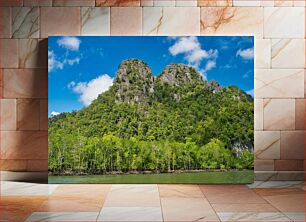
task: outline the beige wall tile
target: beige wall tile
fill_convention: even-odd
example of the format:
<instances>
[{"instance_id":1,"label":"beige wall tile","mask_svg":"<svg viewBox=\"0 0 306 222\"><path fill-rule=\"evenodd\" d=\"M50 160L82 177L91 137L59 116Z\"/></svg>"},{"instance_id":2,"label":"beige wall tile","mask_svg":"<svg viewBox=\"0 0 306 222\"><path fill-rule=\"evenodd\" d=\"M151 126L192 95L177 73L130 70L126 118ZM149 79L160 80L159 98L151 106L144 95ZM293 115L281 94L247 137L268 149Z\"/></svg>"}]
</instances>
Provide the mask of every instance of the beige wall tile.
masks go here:
<instances>
[{"instance_id":1,"label":"beige wall tile","mask_svg":"<svg viewBox=\"0 0 306 222\"><path fill-rule=\"evenodd\" d=\"M259 7L261 3L261 1L259 0L233 0L233 6L235 7L239 6L237 7L242 6L246 6L248 7L255 6Z\"/></svg>"},{"instance_id":2,"label":"beige wall tile","mask_svg":"<svg viewBox=\"0 0 306 222\"><path fill-rule=\"evenodd\" d=\"M283 7L290 6L288 7L293 6L293 0L274 0L274 6L277 7Z\"/></svg>"},{"instance_id":3,"label":"beige wall tile","mask_svg":"<svg viewBox=\"0 0 306 222\"><path fill-rule=\"evenodd\" d=\"M48 134L47 131L41 132L43 131L5 131L1 131L1 156L5 159L33 159L34 154L36 159L47 159L48 155L48 142L47 138Z\"/></svg>"},{"instance_id":4,"label":"beige wall tile","mask_svg":"<svg viewBox=\"0 0 306 222\"><path fill-rule=\"evenodd\" d=\"M3 93L4 98L47 98L48 92L48 88L47 86L48 82L47 78L48 78L47 74L48 74L46 69L4 69L4 86Z\"/></svg>"},{"instance_id":5,"label":"beige wall tile","mask_svg":"<svg viewBox=\"0 0 306 222\"><path fill-rule=\"evenodd\" d=\"M254 104L254 129L257 130L263 130L263 99L256 99L255 97Z\"/></svg>"},{"instance_id":6,"label":"beige wall tile","mask_svg":"<svg viewBox=\"0 0 306 222\"><path fill-rule=\"evenodd\" d=\"M264 99L264 130L293 130L295 127L295 100L293 99Z\"/></svg>"},{"instance_id":7,"label":"beige wall tile","mask_svg":"<svg viewBox=\"0 0 306 222\"><path fill-rule=\"evenodd\" d=\"M0 0L0 7L15 6L22 6L23 2L23 0Z\"/></svg>"},{"instance_id":8,"label":"beige wall tile","mask_svg":"<svg viewBox=\"0 0 306 222\"><path fill-rule=\"evenodd\" d=\"M233 1L231 0L198 0L198 6L206 7L211 6L217 6L222 7L231 6L233 5Z\"/></svg>"},{"instance_id":9,"label":"beige wall tile","mask_svg":"<svg viewBox=\"0 0 306 222\"><path fill-rule=\"evenodd\" d=\"M275 160L275 170L278 171L303 171L304 169L304 161L302 160Z\"/></svg>"},{"instance_id":10,"label":"beige wall tile","mask_svg":"<svg viewBox=\"0 0 306 222\"><path fill-rule=\"evenodd\" d=\"M261 6L267 7L272 6L274 6L274 0L261 0Z\"/></svg>"},{"instance_id":11,"label":"beige wall tile","mask_svg":"<svg viewBox=\"0 0 306 222\"><path fill-rule=\"evenodd\" d=\"M41 10L41 38L47 38L48 36L57 35L65 36L68 35L80 35L80 8L78 7L42 7Z\"/></svg>"},{"instance_id":12,"label":"beige wall tile","mask_svg":"<svg viewBox=\"0 0 306 222\"><path fill-rule=\"evenodd\" d=\"M23 0L24 2L24 6L52 6L52 0Z\"/></svg>"},{"instance_id":13,"label":"beige wall tile","mask_svg":"<svg viewBox=\"0 0 306 222\"><path fill-rule=\"evenodd\" d=\"M40 112L40 101L37 99L17 99L17 130L39 130L39 126L40 118L39 116Z\"/></svg>"},{"instance_id":14,"label":"beige wall tile","mask_svg":"<svg viewBox=\"0 0 306 222\"><path fill-rule=\"evenodd\" d=\"M189 7L193 7L191 6L196 7L197 5L197 0L176 0L176 6Z\"/></svg>"},{"instance_id":15,"label":"beige wall tile","mask_svg":"<svg viewBox=\"0 0 306 222\"><path fill-rule=\"evenodd\" d=\"M255 39L254 46L255 50L254 55L254 64L255 68L270 68L271 66L271 40L269 39Z\"/></svg>"},{"instance_id":16,"label":"beige wall tile","mask_svg":"<svg viewBox=\"0 0 306 222\"><path fill-rule=\"evenodd\" d=\"M20 172L28 170L27 169L27 161L25 160L6 160L2 159L1 161L0 159L0 170L5 171L13 171L17 172L20 171Z\"/></svg>"},{"instance_id":17,"label":"beige wall tile","mask_svg":"<svg viewBox=\"0 0 306 222\"><path fill-rule=\"evenodd\" d=\"M201 7L201 34L204 35L255 35L257 38L261 38L263 35L263 9L259 7Z\"/></svg>"},{"instance_id":18,"label":"beige wall tile","mask_svg":"<svg viewBox=\"0 0 306 222\"><path fill-rule=\"evenodd\" d=\"M108 7L82 7L81 10L81 35L110 35L110 8Z\"/></svg>"},{"instance_id":19,"label":"beige wall tile","mask_svg":"<svg viewBox=\"0 0 306 222\"><path fill-rule=\"evenodd\" d=\"M96 0L96 6L124 6L122 7L131 6L140 6L140 0Z\"/></svg>"},{"instance_id":20,"label":"beige wall tile","mask_svg":"<svg viewBox=\"0 0 306 222\"><path fill-rule=\"evenodd\" d=\"M264 10L264 37L267 38L304 38L305 26L305 9L298 7L265 7Z\"/></svg>"},{"instance_id":21,"label":"beige wall tile","mask_svg":"<svg viewBox=\"0 0 306 222\"><path fill-rule=\"evenodd\" d=\"M0 99L3 98L3 69L0 69Z\"/></svg>"},{"instance_id":22,"label":"beige wall tile","mask_svg":"<svg viewBox=\"0 0 306 222\"><path fill-rule=\"evenodd\" d=\"M11 8L9 7L1 7L0 10L0 38L10 38L11 36Z\"/></svg>"},{"instance_id":23,"label":"beige wall tile","mask_svg":"<svg viewBox=\"0 0 306 222\"><path fill-rule=\"evenodd\" d=\"M22 68L47 68L47 58L48 44L47 39L40 40L38 39L20 39L19 42L19 67Z\"/></svg>"},{"instance_id":24,"label":"beige wall tile","mask_svg":"<svg viewBox=\"0 0 306 222\"><path fill-rule=\"evenodd\" d=\"M146 35L171 35L169 36L176 35L200 35L200 24L199 20L200 16L200 9L196 7L163 7L165 8L159 7L143 7L143 34Z\"/></svg>"},{"instance_id":25,"label":"beige wall tile","mask_svg":"<svg viewBox=\"0 0 306 222\"><path fill-rule=\"evenodd\" d=\"M304 68L305 66L304 61L305 63L305 43L304 39L272 39L272 68Z\"/></svg>"},{"instance_id":26,"label":"beige wall tile","mask_svg":"<svg viewBox=\"0 0 306 222\"><path fill-rule=\"evenodd\" d=\"M177 0L153 0L153 3L154 7L162 7L167 6L172 7L170 6L175 6L175 1Z\"/></svg>"},{"instance_id":27,"label":"beige wall tile","mask_svg":"<svg viewBox=\"0 0 306 222\"><path fill-rule=\"evenodd\" d=\"M48 160L46 159L44 160L27 160L27 171L35 172L39 172L48 171Z\"/></svg>"},{"instance_id":28,"label":"beige wall tile","mask_svg":"<svg viewBox=\"0 0 306 222\"><path fill-rule=\"evenodd\" d=\"M305 136L305 131L282 131L281 134L281 159L304 159L304 154L305 144L304 140Z\"/></svg>"},{"instance_id":29,"label":"beige wall tile","mask_svg":"<svg viewBox=\"0 0 306 222\"><path fill-rule=\"evenodd\" d=\"M259 160L255 159L254 162L254 170L257 171L273 171L274 169L274 160Z\"/></svg>"},{"instance_id":30,"label":"beige wall tile","mask_svg":"<svg viewBox=\"0 0 306 222\"><path fill-rule=\"evenodd\" d=\"M153 4L154 0L141 0L141 6L153 6L154 2Z\"/></svg>"},{"instance_id":31,"label":"beige wall tile","mask_svg":"<svg viewBox=\"0 0 306 222\"><path fill-rule=\"evenodd\" d=\"M254 153L255 159L260 160L262 159L267 160L276 159L280 159L280 132L278 131L255 131L254 136Z\"/></svg>"},{"instance_id":32,"label":"beige wall tile","mask_svg":"<svg viewBox=\"0 0 306 222\"><path fill-rule=\"evenodd\" d=\"M46 99L42 99L44 100L40 100L40 130L48 130L48 100Z\"/></svg>"},{"instance_id":33,"label":"beige wall tile","mask_svg":"<svg viewBox=\"0 0 306 222\"><path fill-rule=\"evenodd\" d=\"M140 7L112 7L111 10L111 35L141 35L142 33L142 8Z\"/></svg>"},{"instance_id":34,"label":"beige wall tile","mask_svg":"<svg viewBox=\"0 0 306 222\"><path fill-rule=\"evenodd\" d=\"M255 92L256 98L303 98L304 94L304 86L303 82L304 76L304 69L256 69L255 84Z\"/></svg>"},{"instance_id":35,"label":"beige wall tile","mask_svg":"<svg viewBox=\"0 0 306 222\"><path fill-rule=\"evenodd\" d=\"M38 7L13 7L12 10L12 37L15 38L38 38L39 36L39 20L40 12Z\"/></svg>"},{"instance_id":36,"label":"beige wall tile","mask_svg":"<svg viewBox=\"0 0 306 222\"><path fill-rule=\"evenodd\" d=\"M95 6L95 0L53 0L53 6Z\"/></svg>"},{"instance_id":37,"label":"beige wall tile","mask_svg":"<svg viewBox=\"0 0 306 222\"><path fill-rule=\"evenodd\" d=\"M298 7L305 7L306 6L306 2L303 0L293 0L293 6Z\"/></svg>"},{"instance_id":38,"label":"beige wall tile","mask_svg":"<svg viewBox=\"0 0 306 222\"><path fill-rule=\"evenodd\" d=\"M305 104L306 100L304 99L296 99L295 102L295 129L300 130L306 129L305 128Z\"/></svg>"},{"instance_id":39,"label":"beige wall tile","mask_svg":"<svg viewBox=\"0 0 306 222\"><path fill-rule=\"evenodd\" d=\"M306 98L306 69L304 69L304 98ZM306 61L306 58L305 59Z\"/></svg>"},{"instance_id":40,"label":"beige wall tile","mask_svg":"<svg viewBox=\"0 0 306 222\"><path fill-rule=\"evenodd\" d=\"M0 129L3 130L16 130L16 100L14 99L1 99L0 102Z\"/></svg>"},{"instance_id":41,"label":"beige wall tile","mask_svg":"<svg viewBox=\"0 0 306 222\"><path fill-rule=\"evenodd\" d=\"M18 68L18 40L12 39L0 39L0 68Z\"/></svg>"}]
</instances>

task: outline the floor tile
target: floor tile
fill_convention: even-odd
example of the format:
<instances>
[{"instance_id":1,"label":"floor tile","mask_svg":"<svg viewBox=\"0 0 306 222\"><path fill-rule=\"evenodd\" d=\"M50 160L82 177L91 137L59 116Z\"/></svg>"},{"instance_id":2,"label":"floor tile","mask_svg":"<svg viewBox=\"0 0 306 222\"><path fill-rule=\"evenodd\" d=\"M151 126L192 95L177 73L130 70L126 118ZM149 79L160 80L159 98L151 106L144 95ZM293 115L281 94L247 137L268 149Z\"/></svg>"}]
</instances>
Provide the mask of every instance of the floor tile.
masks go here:
<instances>
[{"instance_id":1,"label":"floor tile","mask_svg":"<svg viewBox=\"0 0 306 222\"><path fill-rule=\"evenodd\" d=\"M161 198L168 197L172 197L199 198L203 198L204 196L199 187L197 186L199 185L158 185L160 196Z\"/></svg>"},{"instance_id":2,"label":"floor tile","mask_svg":"<svg viewBox=\"0 0 306 222\"><path fill-rule=\"evenodd\" d=\"M291 221L290 219L281 213L277 212L259 213L245 212L235 213L228 212L224 213L218 213L218 215L222 222L223 221L246 221L250 222L251 220L252 222L259 221L266 221L264 222L273 221L278 221L276 222L284 221L288 222Z\"/></svg>"},{"instance_id":3,"label":"floor tile","mask_svg":"<svg viewBox=\"0 0 306 222\"><path fill-rule=\"evenodd\" d=\"M266 203L266 201L251 189L249 188L245 185L200 185L200 187L205 196L211 204L212 203Z\"/></svg>"},{"instance_id":4,"label":"floor tile","mask_svg":"<svg viewBox=\"0 0 306 222\"><path fill-rule=\"evenodd\" d=\"M159 207L160 205L160 201L159 196L158 189L157 185L112 185L112 187L106 198L104 205L106 207Z\"/></svg>"},{"instance_id":5,"label":"floor tile","mask_svg":"<svg viewBox=\"0 0 306 222\"><path fill-rule=\"evenodd\" d=\"M63 185L59 185L56 190L52 193L52 196L57 196L61 197L65 196L72 197L70 196L79 197L84 197L94 199L101 198L105 199L106 195L110 191L111 185L97 184L65 184Z\"/></svg>"},{"instance_id":6,"label":"floor tile","mask_svg":"<svg viewBox=\"0 0 306 222\"><path fill-rule=\"evenodd\" d=\"M101 211L99 216L98 221L163 221L162 216L161 208L159 207L104 207Z\"/></svg>"},{"instance_id":7,"label":"floor tile","mask_svg":"<svg viewBox=\"0 0 306 222\"><path fill-rule=\"evenodd\" d=\"M304 221L306 221L305 214L305 212L283 212L288 218L295 222Z\"/></svg>"},{"instance_id":8,"label":"floor tile","mask_svg":"<svg viewBox=\"0 0 306 222\"><path fill-rule=\"evenodd\" d=\"M17 182L1 181L1 196L41 196L53 194L54 190L59 186L54 184L53 185L45 184L41 184L27 183Z\"/></svg>"},{"instance_id":9,"label":"floor tile","mask_svg":"<svg viewBox=\"0 0 306 222\"><path fill-rule=\"evenodd\" d=\"M39 196L9 196L11 197L5 196L0 196L0 221L23 221L33 212L37 210L42 203L47 197Z\"/></svg>"},{"instance_id":10,"label":"floor tile","mask_svg":"<svg viewBox=\"0 0 306 222\"><path fill-rule=\"evenodd\" d=\"M28 217L26 221L96 221L96 220L98 216L99 212L34 212L33 214Z\"/></svg>"},{"instance_id":11,"label":"floor tile","mask_svg":"<svg viewBox=\"0 0 306 222\"><path fill-rule=\"evenodd\" d=\"M234 204L228 203L226 204L212 204L212 206L216 212L277 212L278 210L270 204L266 203L258 204L244 204L246 203L240 204Z\"/></svg>"},{"instance_id":12,"label":"floor tile","mask_svg":"<svg viewBox=\"0 0 306 222\"><path fill-rule=\"evenodd\" d=\"M219 221L219 220L213 209L205 198L178 198L173 197L169 198L161 198L161 201L164 221L185 221L183 222L190 221Z\"/></svg>"}]
</instances>

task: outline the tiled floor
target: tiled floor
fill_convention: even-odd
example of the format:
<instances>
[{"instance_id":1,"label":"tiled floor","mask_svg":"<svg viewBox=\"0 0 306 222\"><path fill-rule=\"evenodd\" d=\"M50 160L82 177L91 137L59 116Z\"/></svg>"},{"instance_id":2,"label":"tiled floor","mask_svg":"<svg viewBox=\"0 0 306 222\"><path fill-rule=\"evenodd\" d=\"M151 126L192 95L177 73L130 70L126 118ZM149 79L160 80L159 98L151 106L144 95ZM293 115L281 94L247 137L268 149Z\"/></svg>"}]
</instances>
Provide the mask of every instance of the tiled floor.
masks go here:
<instances>
[{"instance_id":1,"label":"tiled floor","mask_svg":"<svg viewBox=\"0 0 306 222\"><path fill-rule=\"evenodd\" d=\"M77 185L50 185L8 182L1 182L0 221L101 221L158 221L177 222L182 221L186 222L197 221L247 221L251 222L260 221L305 221L305 188L302 183L292 182L272 182L262 183L258 182L251 185L158 185L154 184L148 185L105 185L99 184Z\"/></svg>"}]
</instances>

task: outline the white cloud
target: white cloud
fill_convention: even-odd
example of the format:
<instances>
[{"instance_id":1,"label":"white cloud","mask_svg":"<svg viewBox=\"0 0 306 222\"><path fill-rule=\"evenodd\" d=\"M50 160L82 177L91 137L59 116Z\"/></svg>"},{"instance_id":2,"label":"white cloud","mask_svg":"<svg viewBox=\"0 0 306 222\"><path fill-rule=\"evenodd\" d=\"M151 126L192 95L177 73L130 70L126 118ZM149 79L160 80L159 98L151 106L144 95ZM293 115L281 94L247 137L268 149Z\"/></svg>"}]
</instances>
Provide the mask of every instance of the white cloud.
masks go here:
<instances>
[{"instance_id":1,"label":"white cloud","mask_svg":"<svg viewBox=\"0 0 306 222\"><path fill-rule=\"evenodd\" d=\"M69 65L71 66L80 62L80 58L78 57L71 59L66 58L61 61L58 59L54 52L55 51L48 51L48 71L51 72L57 69L63 69L65 65Z\"/></svg>"},{"instance_id":2,"label":"white cloud","mask_svg":"<svg viewBox=\"0 0 306 222\"><path fill-rule=\"evenodd\" d=\"M242 78L246 79L246 78L250 77L249 76L252 72L252 70L248 70L247 72L243 74Z\"/></svg>"},{"instance_id":3,"label":"white cloud","mask_svg":"<svg viewBox=\"0 0 306 222\"><path fill-rule=\"evenodd\" d=\"M254 89L252 89L247 91L245 92L253 97L254 97Z\"/></svg>"},{"instance_id":4,"label":"white cloud","mask_svg":"<svg viewBox=\"0 0 306 222\"><path fill-rule=\"evenodd\" d=\"M93 79L88 82L78 82L80 83L70 82L67 87L73 90L73 92L80 94L80 96L79 100L86 106L90 105L92 101L96 99L98 95L105 91L109 89L109 88L113 83L113 78L112 78L106 74L103 74L94 79Z\"/></svg>"},{"instance_id":5,"label":"white cloud","mask_svg":"<svg viewBox=\"0 0 306 222\"><path fill-rule=\"evenodd\" d=\"M203 59L208 59L215 60L218 56L218 50L214 49L206 50L202 49L197 37L180 37L175 39L174 38L175 42L169 49L169 53L170 51L171 55L175 56L179 54L184 54L184 58L188 63L190 65L197 69L199 69L199 67Z\"/></svg>"},{"instance_id":6,"label":"white cloud","mask_svg":"<svg viewBox=\"0 0 306 222\"><path fill-rule=\"evenodd\" d=\"M76 37L71 37L68 36L60 38L57 42L58 45L69 50L76 51L78 50L81 43L80 39L79 39Z\"/></svg>"},{"instance_id":7,"label":"white cloud","mask_svg":"<svg viewBox=\"0 0 306 222\"><path fill-rule=\"evenodd\" d=\"M240 49L236 52L236 56L239 56L244 59L249 60L254 58L254 50L253 48L250 48L246 49Z\"/></svg>"},{"instance_id":8,"label":"white cloud","mask_svg":"<svg viewBox=\"0 0 306 222\"><path fill-rule=\"evenodd\" d=\"M51 116L56 116L60 114L59 112L52 111L51 114Z\"/></svg>"}]
</instances>

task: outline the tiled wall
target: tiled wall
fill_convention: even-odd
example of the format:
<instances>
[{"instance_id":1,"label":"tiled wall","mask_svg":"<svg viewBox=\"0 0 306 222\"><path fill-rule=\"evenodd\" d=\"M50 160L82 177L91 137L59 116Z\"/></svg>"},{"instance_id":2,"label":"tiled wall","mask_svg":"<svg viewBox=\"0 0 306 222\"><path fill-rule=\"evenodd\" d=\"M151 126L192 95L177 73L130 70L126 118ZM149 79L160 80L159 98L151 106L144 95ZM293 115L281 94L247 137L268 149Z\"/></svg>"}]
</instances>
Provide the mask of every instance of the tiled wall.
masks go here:
<instances>
[{"instance_id":1,"label":"tiled wall","mask_svg":"<svg viewBox=\"0 0 306 222\"><path fill-rule=\"evenodd\" d=\"M302 179L304 153L305 59L305 0L158 0L23 0L0 0L0 88L1 132L1 171L27 172L31 177L38 174L46 178L47 166L47 38L50 35L255 35L255 168L257 180L293 180ZM27 173L14 173L19 177ZM12 174L1 174L6 176Z\"/></svg>"}]
</instances>

